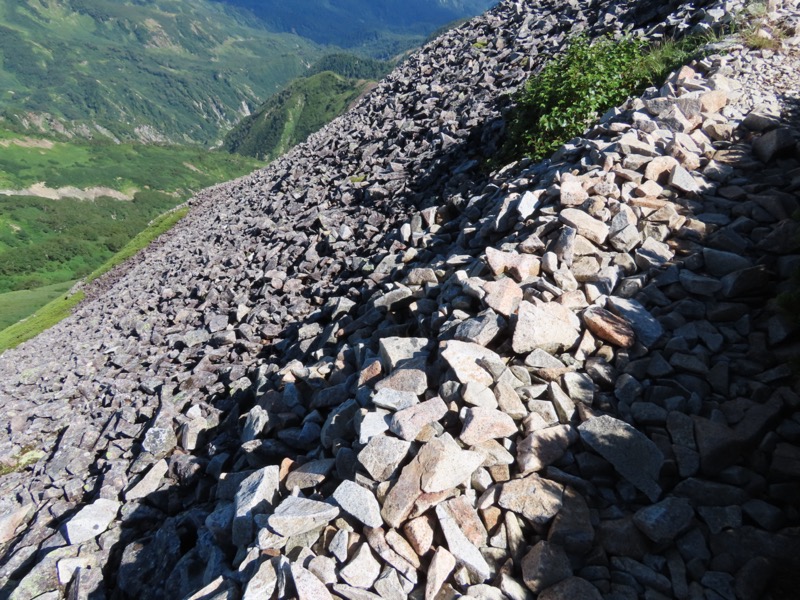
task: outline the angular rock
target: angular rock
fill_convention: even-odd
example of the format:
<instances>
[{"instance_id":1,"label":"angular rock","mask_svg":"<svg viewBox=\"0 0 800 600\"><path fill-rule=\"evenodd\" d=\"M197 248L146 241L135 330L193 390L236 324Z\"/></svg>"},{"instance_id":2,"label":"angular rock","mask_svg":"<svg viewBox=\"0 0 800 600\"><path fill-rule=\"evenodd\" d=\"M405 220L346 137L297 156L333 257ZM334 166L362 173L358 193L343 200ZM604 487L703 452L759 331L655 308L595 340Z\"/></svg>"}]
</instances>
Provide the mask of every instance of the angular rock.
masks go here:
<instances>
[{"instance_id":1,"label":"angular rock","mask_svg":"<svg viewBox=\"0 0 800 600\"><path fill-rule=\"evenodd\" d=\"M252 541L254 530L253 516L265 512L273 506L280 482L279 466L269 466L256 471L245 478L239 486L234 499L235 510L232 528L232 542L238 546L246 546Z\"/></svg>"},{"instance_id":2,"label":"angular rock","mask_svg":"<svg viewBox=\"0 0 800 600\"><path fill-rule=\"evenodd\" d=\"M443 547L439 547L434 554L429 566L427 574L427 579L425 591L425 600L434 600L437 596L443 585L455 568L456 564L456 560L454 556Z\"/></svg>"},{"instance_id":3,"label":"angular rock","mask_svg":"<svg viewBox=\"0 0 800 600\"><path fill-rule=\"evenodd\" d=\"M672 541L679 535L689 528L694 517L694 512L688 500L681 498L674 498L670 497L650 506L645 507L636 512L634 516L634 522L638 528L657 544L664 544Z\"/></svg>"},{"instance_id":4,"label":"angular rock","mask_svg":"<svg viewBox=\"0 0 800 600\"><path fill-rule=\"evenodd\" d=\"M374 480L381 482L389 479L407 455L411 446L411 442L388 436L379 435L370 439L366 446L358 453L358 460Z\"/></svg>"},{"instance_id":5,"label":"angular rock","mask_svg":"<svg viewBox=\"0 0 800 600\"><path fill-rule=\"evenodd\" d=\"M445 491L457 486L469 480L473 473L481 466L484 461L483 455L479 453L461 449L449 434L445 433L440 437L427 443L429 452L425 452L426 456L430 456L434 460L422 464L423 472L421 479L421 490L427 493L433 493Z\"/></svg>"},{"instance_id":6,"label":"angular rock","mask_svg":"<svg viewBox=\"0 0 800 600\"><path fill-rule=\"evenodd\" d=\"M603 340L620 347L627 348L631 347L635 341L635 335L633 330L629 323L624 319L604 309L595 306L591 306L584 311L582 315L584 322L589 330L596 336Z\"/></svg>"},{"instance_id":7,"label":"angular rock","mask_svg":"<svg viewBox=\"0 0 800 600\"><path fill-rule=\"evenodd\" d=\"M663 327L640 302L632 299L627 299L614 296L610 296L607 301L610 309L625 319L630 325L634 331L639 342L647 347L651 347L660 339L664 332Z\"/></svg>"},{"instance_id":8,"label":"angular rock","mask_svg":"<svg viewBox=\"0 0 800 600\"><path fill-rule=\"evenodd\" d=\"M118 513L121 506L121 502L101 498L84 507L69 520L63 527L63 534L69 544L74 545L90 540L105 532Z\"/></svg>"},{"instance_id":9,"label":"angular rock","mask_svg":"<svg viewBox=\"0 0 800 600\"><path fill-rule=\"evenodd\" d=\"M357 549L351 559L339 572L340 577L348 584L352 586L364 589L370 589L380 574L381 566L372 553L371 549L367 543L362 543Z\"/></svg>"},{"instance_id":10,"label":"angular rock","mask_svg":"<svg viewBox=\"0 0 800 600\"><path fill-rule=\"evenodd\" d=\"M447 412L447 407L441 398L437 397L432 399L399 411L394 414L391 419L389 429L401 438L407 441L413 441L425 426L437 421L443 417Z\"/></svg>"},{"instance_id":11,"label":"angular rock","mask_svg":"<svg viewBox=\"0 0 800 600\"><path fill-rule=\"evenodd\" d=\"M459 436L462 442L468 446L476 445L489 440L511 436L517 433L518 429L512 418L506 414L498 410L488 408L475 407L466 409L462 431Z\"/></svg>"},{"instance_id":12,"label":"angular rock","mask_svg":"<svg viewBox=\"0 0 800 600\"><path fill-rule=\"evenodd\" d=\"M577 577L569 577L546 589L539 594L538 600L601 600L603 597L596 587L584 579Z\"/></svg>"},{"instance_id":13,"label":"angular rock","mask_svg":"<svg viewBox=\"0 0 800 600\"><path fill-rule=\"evenodd\" d=\"M559 220L568 225L576 230L578 234L597 244L603 244L606 240L609 233L609 229L607 225L601 221L597 220L581 210L572 208L565 208L559 214Z\"/></svg>"},{"instance_id":14,"label":"angular rock","mask_svg":"<svg viewBox=\"0 0 800 600\"><path fill-rule=\"evenodd\" d=\"M384 523L381 517L379 504L373 493L354 482L350 481L343 481L334 492L332 497L344 511L348 513L369 527L379 527ZM351 582L347 582L352 585L356 585Z\"/></svg>"},{"instance_id":15,"label":"angular rock","mask_svg":"<svg viewBox=\"0 0 800 600\"><path fill-rule=\"evenodd\" d=\"M558 425L535 431L520 442L517 447L517 463L521 473L540 471L561 458L569 446L577 440L577 432L569 425Z\"/></svg>"},{"instance_id":16,"label":"angular rock","mask_svg":"<svg viewBox=\"0 0 800 600\"><path fill-rule=\"evenodd\" d=\"M537 594L565 579L573 575L569 559L564 551L560 546L543 540L535 544L522 560L522 571L524 584L533 592Z\"/></svg>"},{"instance_id":17,"label":"angular rock","mask_svg":"<svg viewBox=\"0 0 800 600\"><path fill-rule=\"evenodd\" d=\"M486 293L484 297L484 302L492 309L502 315L507 317L515 313L522 299L523 295L522 289L507 276L496 281L487 282L483 287Z\"/></svg>"},{"instance_id":18,"label":"angular rock","mask_svg":"<svg viewBox=\"0 0 800 600\"><path fill-rule=\"evenodd\" d=\"M574 346L580 337L579 324L576 317L559 304L551 303L536 305L524 301L520 303L518 321L514 331L512 344L515 354L524 354L533 350L539 349L551 354L566 350Z\"/></svg>"},{"instance_id":19,"label":"angular rock","mask_svg":"<svg viewBox=\"0 0 800 600\"><path fill-rule=\"evenodd\" d=\"M440 504L436 507L435 511L438 518L440 527L447 542L448 549L458 563L465 566L476 580L482 582L489 578L491 574L491 569L479 550L464 534L455 520L445 506Z\"/></svg>"},{"instance_id":20,"label":"angular rock","mask_svg":"<svg viewBox=\"0 0 800 600\"><path fill-rule=\"evenodd\" d=\"M561 484L542 478L535 473L522 478L509 481L503 484L497 502L501 507L512 511L524 517L536 525L544 525L554 517L561 510L564 488Z\"/></svg>"},{"instance_id":21,"label":"angular rock","mask_svg":"<svg viewBox=\"0 0 800 600\"><path fill-rule=\"evenodd\" d=\"M289 496L280 503L272 515L267 518L267 523L272 530L283 537L293 537L320 528L334 519L339 515L339 508L323 502L293 496Z\"/></svg>"},{"instance_id":22,"label":"angular rock","mask_svg":"<svg viewBox=\"0 0 800 600\"><path fill-rule=\"evenodd\" d=\"M321 581L312 573L298 564L291 564L291 573L297 594L298 600L334 600L332 596L323 582Z\"/></svg>"},{"instance_id":23,"label":"angular rock","mask_svg":"<svg viewBox=\"0 0 800 600\"><path fill-rule=\"evenodd\" d=\"M658 482L664 459L663 455L656 445L646 436L626 423L610 416L606 415L587 420L578 427L581 440L613 465L616 471L640 490L652 501L656 501L661 494L661 488Z\"/></svg>"},{"instance_id":24,"label":"angular rock","mask_svg":"<svg viewBox=\"0 0 800 600\"><path fill-rule=\"evenodd\" d=\"M442 357L455 372L458 379L461 383L475 382L488 387L494 383L492 375L478 364L480 360L500 361L499 356L494 352L473 343L451 340L446 342L444 348L441 352Z\"/></svg>"}]
</instances>

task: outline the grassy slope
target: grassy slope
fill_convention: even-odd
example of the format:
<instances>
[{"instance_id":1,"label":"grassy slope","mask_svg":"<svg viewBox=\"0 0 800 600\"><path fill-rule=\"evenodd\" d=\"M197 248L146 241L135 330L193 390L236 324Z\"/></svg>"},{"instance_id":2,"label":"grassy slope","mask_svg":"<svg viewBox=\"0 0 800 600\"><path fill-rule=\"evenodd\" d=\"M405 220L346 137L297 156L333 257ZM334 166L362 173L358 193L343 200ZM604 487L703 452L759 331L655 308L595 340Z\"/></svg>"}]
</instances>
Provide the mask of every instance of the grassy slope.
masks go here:
<instances>
[{"instance_id":1,"label":"grassy slope","mask_svg":"<svg viewBox=\"0 0 800 600\"><path fill-rule=\"evenodd\" d=\"M74 282L70 281L38 288L33 290L23 290L0 294L0 331L24 318L59 296L68 292Z\"/></svg>"},{"instance_id":2,"label":"grassy slope","mask_svg":"<svg viewBox=\"0 0 800 600\"><path fill-rule=\"evenodd\" d=\"M267 160L277 157L345 111L350 103L358 97L369 82L362 80L348 79L326 71L293 82L287 89L269 99L252 115L244 119L226 136L223 146L228 151Z\"/></svg>"},{"instance_id":3,"label":"grassy slope","mask_svg":"<svg viewBox=\"0 0 800 600\"><path fill-rule=\"evenodd\" d=\"M0 144L0 189L19 190L41 181L52 188L71 185L81 189L102 186L134 195L132 202L101 198L92 201L69 198L59 200L19 195L0 195L0 292L28 289L74 280L86 275L121 248L158 215L180 203L202 188L248 173L261 165L257 161L220 152L211 152L196 148L66 142L54 142L50 148ZM13 135L6 131L0 134L0 141Z\"/></svg>"},{"instance_id":4,"label":"grassy slope","mask_svg":"<svg viewBox=\"0 0 800 600\"><path fill-rule=\"evenodd\" d=\"M12 348L34 337L70 315L72 311L85 297L81 290L73 294L61 292L48 303L34 307L22 320L0 330L0 353L7 349ZM125 245L120 251L110 258L88 276L85 281L92 281L134 255L172 227L187 214L188 209L182 208L162 215L152 221L148 226ZM30 294L35 294L38 302L42 299L45 293L55 293L59 286L50 286L47 291L35 290ZM0 302L3 302L6 295L0 295Z\"/></svg>"},{"instance_id":5,"label":"grassy slope","mask_svg":"<svg viewBox=\"0 0 800 600\"><path fill-rule=\"evenodd\" d=\"M42 114L50 114L76 132L81 124L86 125L84 133L97 135L96 123L121 138L135 139L134 129L149 126L174 141L213 142L242 116L242 102L252 106L283 87L290 80L304 73L308 64L321 55L321 48L295 35L270 32L226 7L208 0L152 0L145 2L129 0L3 0L0 4L0 111L13 123L41 124L47 130Z\"/></svg>"}]
</instances>

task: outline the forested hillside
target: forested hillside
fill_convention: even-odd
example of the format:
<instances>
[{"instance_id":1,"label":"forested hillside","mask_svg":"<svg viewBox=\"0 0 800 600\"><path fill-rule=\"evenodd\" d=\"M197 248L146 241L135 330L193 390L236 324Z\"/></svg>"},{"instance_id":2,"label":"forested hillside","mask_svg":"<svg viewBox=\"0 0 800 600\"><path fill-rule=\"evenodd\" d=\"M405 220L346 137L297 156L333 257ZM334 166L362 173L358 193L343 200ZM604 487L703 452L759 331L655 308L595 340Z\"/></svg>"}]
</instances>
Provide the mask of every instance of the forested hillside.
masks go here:
<instances>
[{"instance_id":1,"label":"forested hillside","mask_svg":"<svg viewBox=\"0 0 800 600\"><path fill-rule=\"evenodd\" d=\"M0 110L10 126L88 137L104 137L152 142L214 142L252 107L299 75L324 52L320 47L294 34L270 32L251 16L206 0L146 0L4 0L0 5Z\"/></svg>"},{"instance_id":2,"label":"forested hillside","mask_svg":"<svg viewBox=\"0 0 800 600\"><path fill-rule=\"evenodd\" d=\"M356 98L367 90L374 81L380 79L390 68L390 63L371 59L367 59L344 53L327 55L310 68L310 77L298 79L281 92L271 97L252 114L244 119L226 135L223 146L228 151L265 160L276 158L333 119L343 113Z\"/></svg>"}]
</instances>

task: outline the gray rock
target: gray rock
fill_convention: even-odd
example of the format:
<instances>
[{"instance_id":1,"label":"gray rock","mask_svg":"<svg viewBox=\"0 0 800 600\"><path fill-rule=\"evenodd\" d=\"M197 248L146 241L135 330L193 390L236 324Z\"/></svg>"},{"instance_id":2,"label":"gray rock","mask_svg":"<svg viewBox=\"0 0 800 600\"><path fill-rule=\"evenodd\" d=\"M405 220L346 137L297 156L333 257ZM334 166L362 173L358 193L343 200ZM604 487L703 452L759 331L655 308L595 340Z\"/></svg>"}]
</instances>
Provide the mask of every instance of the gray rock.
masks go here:
<instances>
[{"instance_id":1,"label":"gray rock","mask_svg":"<svg viewBox=\"0 0 800 600\"><path fill-rule=\"evenodd\" d=\"M667 498L660 502L643 508L636 512L634 516L634 522L638 528L657 544L664 544L672 541L687 529L691 524L695 513L687 499L681 498Z\"/></svg>"},{"instance_id":2,"label":"gray rock","mask_svg":"<svg viewBox=\"0 0 800 600\"><path fill-rule=\"evenodd\" d=\"M535 305L525 301L520 304L518 320L513 337L513 349L516 354L523 354L538 349L551 354L572 348L577 342L580 336L579 325L577 318L561 305L554 303Z\"/></svg>"},{"instance_id":3,"label":"gray rock","mask_svg":"<svg viewBox=\"0 0 800 600\"><path fill-rule=\"evenodd\" d=\"M101 498L84 507L69 520L63 527L63 533L68 543L74 545L90 540L105 532L117 515L121 506L121 502Z\"/></svg>"},{"instance_id":4,"label":"gray rock","mask_svg":"<svg viewBox=\"0 0 800 600\"><path fill-rule=\"evenodd\" d=\"M361 464L376 481L384 481L390 478L407 455L411 446L411 442L388 436L379 435L372 438L358 454L358 459Z\"/></svg>"},{"instance_id":5,"label":"gray rock","mask_svg":"<svg viewBox=\"0 0 800 600\"><path fill-rule=\"evenodd\" d=\"M404 409L419 403L418 397L414 394L410 392L400 391L387 388L383 388L373 396L372 401L376 406L395 411Z\"/></svg>"},{"instance_id":6,"label":"gray rock","mask_svg":"<svg viewBox=\"0 0 800 600\"><path fill-rule=\"evenodd\" d=\"M332 596L323 582L321 581L312 573L298 564L291 564L291 574L297 594L299 600L334 600Z\"/></svg>"},{"instance_id":7,"label":"gray rock","mask_svg":"<svg viewBox=\"0 0 800 600\"><path fill-rule=\"evenodd\" d=\"M293 496L289 496L278 505L273 514L267 518L268 526L278 534L284 537L296 536L316 529L326 524L337 517L340 510L335 506L322 502Z\"/></svg>"},{"instance_id":8,"label":"gray rock","mask_svg":"<svg viewBox=\"0 0 800 600\"><path fill-rule=\"evenodd\" d=\"M257 570L247 583L242 600L257 600L261 598L271 597L277 584L278 574L272 561L266 560L259 565Z\"/></svg>"},{"instance_id":9,"label":"gray rock","mask_svg":"<svg viewBox=\"0 0 800 600\"><path fill-rule=\"evenodd\" d=\"M429 340L425 338L388 337L380 339L380 350L381 358L389 369L393 370L399 366L404 361L415 358L426 358L431 345Z\"/></svg>"},{"instance_id":10,"label":"gray rock","mask_svg":"<svg viewBox=\"0 0 800 600\"><path fill-rule=\"evenodd\" d=\"M432 460L422 463L423 473L421 479L421 490L427 493L433 493L445 491L462 484L470 479L471 475L484 463L484 456L480 453L461 449L449 434L445 433L439 438L428 442L426 456L431 456Z\"/></svg>"},{"instance_id":11,"label":"gray rock","mask_svg":"<svg viewBox=\"0 0 800 600\"><path fill-rule=\"evenodd\" d=\"M162 480L168 469L167 461L162 459L154 464L147 473L125 492L125 500L129 502L133 500L144 498L155 491L161 484Z\"/></svg>"},{"instance_id":12,"label":"gray rock","mask_svg":"<svg viewBox=\"0 0 800 600\"><path fill-rule=\"evenodd\" d=\"M533 592L537 594L565 579L572 576L572 570L568 556L560 546L542 540L535 544L522 560L522 572L525 585Z\"/></svg>"},{"instance_id":13,"label":"gray rock","mask_svg":"<svg viewBox=\"0 0 800 600\"><path fill-rule=\"evenodd\" d=\"M354 482L350 481L343 481L334 492L332 497L344 511L350 514L369 527L379 527L384 523L381 517L379 504L373 493ZM352 585L356 585L351 582L347 582Z\"/></svg>"},{"instance_id":14,"label":"gray rock","mask_svg":"<svg viewBox=\"0 0 800 600\"><path fill-rule=\"evenodd\" d=\"M765 133L753 143L753 150L756 155L762 162L767 163L780 154L785 151L793 148L797 142L791 130L787 127L780 127Z\"/></svg>"},{"instance_id":15,"label":"gray rock","mask_svg":"<svg viewBox=\"0 0 800 600\"><path fill-rule=\"evenodd\" d=\"M296 487L300 489L315 487L324 481L335 465L335 459L320 459L303 464L288 474L285 484L288 490L292 490Z\"/></svg>"},{"instance_id":16,"label":"gray rock","mask_svg":"<svg viewBox=\"0 0 800 600\"><path fill-rule=\"evenodd\" d=\"M661 494L661 488L658 482L664 458L657 446L646 436L623 421L606 415L587 420L578 427L581 440L613 465L616 471L649 497L652 501L656 501Z\"/></svg>"},{"instance_id":17,"label":"gray rock","mask_svg":"<svg viewBox=\"0 0 800 600\"><path fill-rule=\"evenodd\" d=\"M357 588L368 589L373 585L380 574L381 566L372 553L368 544L362 543L356 550L352 558L339 572L339 576L348 584Z\"/></svg>"},{"instance_id":18,"label":"gray rock","mask_svg":"<svg viewBox=\"0 0 800 600\"><path fill-rule=\"evenodd\" d=\"M595 586L584 579L577 577L569 577L546 589L539 594L538 600L601 600L603 597Z\"/></svg>"},{"instance_id":19,"label":"gray rock","mask_svg":"<svg viewBox=\"0 0 800 600\"><path fill-rule=\"evenodd\" d=\"M426 426L439 420L447 413L447 407L440 397L436 397L432 399L410 407L397 412L391 417L389 429L401 438L407 441L413 441L422 430Z\"/></svg>"},{"instance_id":20,"label":"gray rock","mask_svg":"<svg viewBox=\"0 0 800 600\"><path fill-rule=\"evenodd\" d=\"M234 498L235 514L232 526L232 540L235 545L244 547L252 541L254 530L253 517L257 514L263 513L273 507L279 486L279 466L268 466L254 472L242 481Z\"/></svg>"},{"instance_id":21,"label":"gray rock","mask_svg":"<svg viewBox=\"0 0 800 600\"><path fill-rule=\"evenodd\" d=\"M614 296L610 296L607 301L610 309L626 319L636 333L637 339L640 343L647 347L653 346L661 337L664 333L663 327L640 302L632 299L627 299Z\"/></svg>"}]
</instances>

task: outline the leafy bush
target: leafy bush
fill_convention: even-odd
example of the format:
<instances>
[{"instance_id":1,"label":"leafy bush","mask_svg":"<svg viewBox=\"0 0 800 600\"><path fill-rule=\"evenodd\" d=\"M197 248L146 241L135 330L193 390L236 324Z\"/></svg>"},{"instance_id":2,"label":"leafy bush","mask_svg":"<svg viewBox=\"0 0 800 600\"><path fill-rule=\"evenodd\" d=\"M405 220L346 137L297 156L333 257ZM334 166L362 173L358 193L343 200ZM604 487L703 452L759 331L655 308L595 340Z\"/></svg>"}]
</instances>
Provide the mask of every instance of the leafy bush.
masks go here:
<instances>
[{"instance_id":1,"label":"leafy bush","mask_svg":"<svg viewBox=\"0 0 800 600\"><path fill-rule=\"evenodd\" d=\"M687 38L679 42L670 41L658 46L648 46L644 41L627 37L620 40L604 38L593 44L584 36L573 38L564 54L548 62L539 73L531 77L519 95L511 121L503 155L507 160L526 155L538 160L548 155L569 139L581 134L597 116L643 90L648 85L663 78L669 71L684 63L703 41L697 38Z\"/></svg>"}]
</instances>

